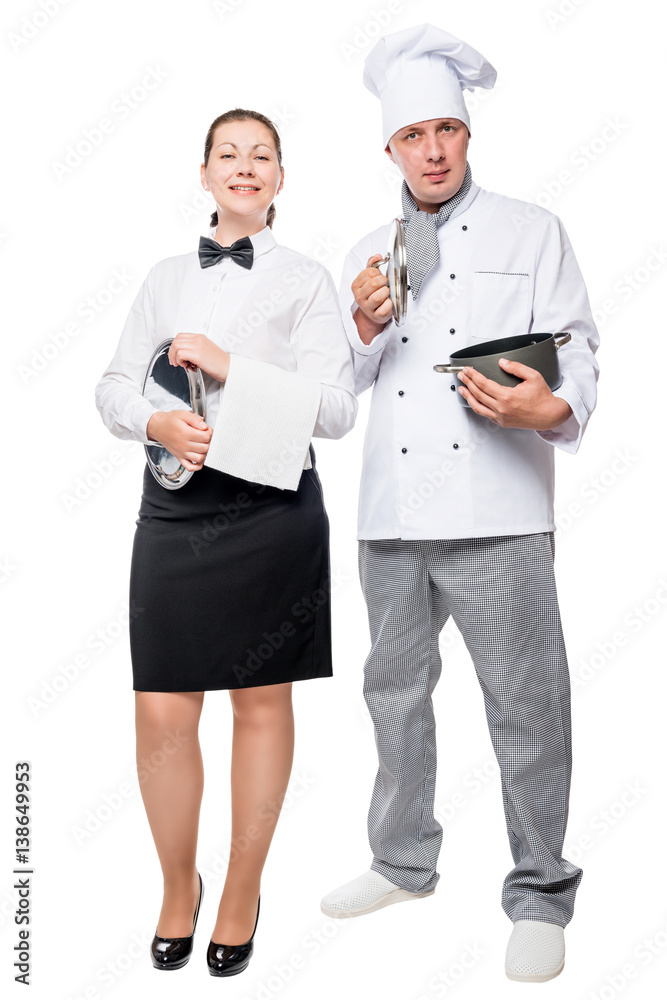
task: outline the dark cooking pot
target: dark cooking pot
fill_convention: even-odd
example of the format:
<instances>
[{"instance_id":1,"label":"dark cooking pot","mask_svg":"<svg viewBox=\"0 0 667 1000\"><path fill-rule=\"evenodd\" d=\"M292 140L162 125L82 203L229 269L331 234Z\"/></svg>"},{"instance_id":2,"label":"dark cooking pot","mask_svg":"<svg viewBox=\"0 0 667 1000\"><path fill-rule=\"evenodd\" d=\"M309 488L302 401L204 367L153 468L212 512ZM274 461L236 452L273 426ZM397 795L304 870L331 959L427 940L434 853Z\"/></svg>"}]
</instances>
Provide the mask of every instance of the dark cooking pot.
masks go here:
<instances>
[{"instance_id":1,"label":"dark cooking pot","mask_svg":"<svg viewBox=\"0 0 667 1000\"><path fill-rule=\"evenodd\" d=\"M433 366L435 371L452 374L460 372L464 366L468 366L504 386L513 387L524 380L505 372L498 363L501 357L524 364L540 372L551 390L555 390L561 385L562 379L557 352L559 348L571 340L571 335L568 331L554 334L544 333L534 333L482 342L462 349L450 355L450 364L437 364ZM467 401L461 393L457 392L458 401L464 405L469 406Z\"/></svg>"}]
</instances>

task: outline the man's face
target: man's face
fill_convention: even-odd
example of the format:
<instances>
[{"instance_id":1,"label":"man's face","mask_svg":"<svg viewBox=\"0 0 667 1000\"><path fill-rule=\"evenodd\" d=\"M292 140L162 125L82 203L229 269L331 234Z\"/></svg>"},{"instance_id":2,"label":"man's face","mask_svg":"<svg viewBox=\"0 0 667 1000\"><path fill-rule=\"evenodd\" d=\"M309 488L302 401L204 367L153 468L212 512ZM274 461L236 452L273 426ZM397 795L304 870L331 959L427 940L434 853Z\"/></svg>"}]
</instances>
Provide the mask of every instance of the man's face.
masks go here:
<instances>
[{"instance_id":1,"label":"man's face","mask_svg":"<svg viewBox=\"0 0 667 1000\"><path fill-rule=\"evenodd\" d=\"M468 144L470 135L465 123L455 118L429 120L411 124L400 129L391 137L385 151L400 170L419 208L424 211L434 211L460 188L465 172Z\"/></svg>"}]
</instances>

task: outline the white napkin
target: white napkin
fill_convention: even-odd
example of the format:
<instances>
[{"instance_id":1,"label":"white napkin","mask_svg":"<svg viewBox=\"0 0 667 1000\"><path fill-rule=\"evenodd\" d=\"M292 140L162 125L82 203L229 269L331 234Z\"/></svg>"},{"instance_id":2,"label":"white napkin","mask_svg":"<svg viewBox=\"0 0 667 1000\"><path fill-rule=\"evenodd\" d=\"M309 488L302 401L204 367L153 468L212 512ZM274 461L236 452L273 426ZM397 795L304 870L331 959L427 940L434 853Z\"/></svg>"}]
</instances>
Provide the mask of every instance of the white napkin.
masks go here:
<instances>
[{"instance_id":1,"label":"white napkin","mask_svg":"<svg viewBox=\"0 0 667 1000\"><path fill-rule=\"evenodd\" d=\"M204 465L250 481L286 489L297 490L303 469L312 468L309 447L320 404L321 386L319 381L283 369L276 365L232 353L228 376L220 395L220 405Z\"/></svg>"}]
</instances>

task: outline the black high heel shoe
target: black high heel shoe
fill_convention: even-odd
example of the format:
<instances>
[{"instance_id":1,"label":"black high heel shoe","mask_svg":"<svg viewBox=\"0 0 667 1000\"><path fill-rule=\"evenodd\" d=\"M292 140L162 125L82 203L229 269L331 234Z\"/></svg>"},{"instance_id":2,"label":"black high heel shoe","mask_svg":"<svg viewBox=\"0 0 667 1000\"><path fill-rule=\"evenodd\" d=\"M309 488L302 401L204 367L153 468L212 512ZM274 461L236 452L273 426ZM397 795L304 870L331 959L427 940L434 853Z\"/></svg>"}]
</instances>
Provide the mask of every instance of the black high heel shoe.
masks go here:
<instances>
[{"instance_id":1,"label":"black high heel shoe","mask_svg":"<svg viewBox=\"0 0 667 1000\"><path fill-rule=\"evenodd\" d=\"M257 927L261 898L261 894L258 899L257 914L253 934L247 942L237 945L226 945L210 941L207 952L207 965L210 974L216 976L228 976L240 973L246 969L250 961L254 947L253 941Z\"/></svg>"},{"instance_id":2,"label":"black high heel shoe","mask_svg":"<svg viewBox=\"0 0 667 1000\"><path fill-rule=\"evenodd\" d=\"M154 968L171 970L181 968L188 962L192 952L194 935L204 889L200 873L197 872L200 883L200 892L193 919L193 930L190 936L170 938L158 936L156 932L151 945L151 958Z\"/></svg>"}]
</instances>

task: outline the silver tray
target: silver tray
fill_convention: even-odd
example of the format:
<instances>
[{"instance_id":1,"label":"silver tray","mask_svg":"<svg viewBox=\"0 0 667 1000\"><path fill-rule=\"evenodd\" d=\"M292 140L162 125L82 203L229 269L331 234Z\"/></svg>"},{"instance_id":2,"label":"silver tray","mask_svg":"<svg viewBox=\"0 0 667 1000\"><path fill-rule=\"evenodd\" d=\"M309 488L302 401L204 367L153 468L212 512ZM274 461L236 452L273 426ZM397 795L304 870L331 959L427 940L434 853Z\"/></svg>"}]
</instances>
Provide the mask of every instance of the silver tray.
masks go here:
<instances>
[{"instance_id":1,"label":"silver tray","mask_svg":"<svg viewBox=\"0 0 667 1000\"><path fill-rule=\"evenodd\" d=\"M149 361L143 383L142 394L160 411L190 409L206 420L206 396L202 373L199 368L187 369L181 365L174 366L169 363L168 350L174 338L169 338L158 345ZM158 483L166 489L173 490L181 488L193 474L193 470L187 470L176 457L158 442L144 446L148 466Z\"/></svg>"}]
</instances>

